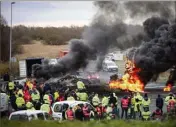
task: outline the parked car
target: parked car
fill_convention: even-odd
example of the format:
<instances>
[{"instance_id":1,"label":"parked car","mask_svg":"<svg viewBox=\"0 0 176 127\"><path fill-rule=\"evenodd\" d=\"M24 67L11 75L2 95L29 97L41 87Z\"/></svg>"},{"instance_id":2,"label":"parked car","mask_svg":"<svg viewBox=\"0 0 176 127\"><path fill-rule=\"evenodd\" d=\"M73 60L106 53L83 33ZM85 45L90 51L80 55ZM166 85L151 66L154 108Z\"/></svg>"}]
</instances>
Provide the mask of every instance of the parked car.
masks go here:
<instances>
[{"instance_id":1,"label":"parked car","mask_svg":"<svg viewBox=\"0 0 176 127\"><path fill-rule=\"evenodd\" d=\"M1 115L4 115L8 113L9 109L9 103L8 98L9 98L7 94L5 93L0 93L0 111Z\"/></svg>"},{"instance_id":2,"label":"parked car","mask_svg":"<svg viewBox=\"0 0 176 127\"><path fill-rule=\"evenodd\" d=\"M87 104L90 110L93 110L94 109L92 105L90 103L82 101L60 101L62 102L58 102L54 103L51 109L52 109L52 116L54 120L62 120L63 118L62 111L64 110L65 106L70 107L72 107L74 110L75 106L77 106L79 103L80 105L83 104L81 105Z\"/></svg>"},{"instance_id":3,"label":"parked car","mask_svg":"<svg viewBox=\"0 0 176 127\"><path fill-rule=\"evenodd\" d=\"M21 120L19 121L23 120L27 121L36 120L48 120L49 116L49 114L47 112L39 110L23 110L21 111L17 111L10 114L9 119L10 120Z\"/></svg>"},{"instance_id":4,"label":"parked car","mask_svg":"<svg viewBox=\"0 0 176 127\"><path fill-rule=\"evenodd\" d=\"M113 72L118 72L118 67L115 62L108 60L104 60L102 66L102 67L104 71Z\"/></svg>"}]
</instances>

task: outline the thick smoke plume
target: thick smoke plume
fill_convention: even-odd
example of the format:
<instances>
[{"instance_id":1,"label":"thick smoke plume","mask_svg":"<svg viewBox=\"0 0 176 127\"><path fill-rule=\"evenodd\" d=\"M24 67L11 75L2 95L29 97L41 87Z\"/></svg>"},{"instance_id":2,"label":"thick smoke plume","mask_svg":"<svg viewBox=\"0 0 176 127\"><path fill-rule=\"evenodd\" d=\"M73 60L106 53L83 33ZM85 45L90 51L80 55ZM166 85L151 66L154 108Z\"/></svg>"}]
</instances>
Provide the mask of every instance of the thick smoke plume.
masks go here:
<instances>
[{"instance_id":1,"label":"thick smoke plume","mask_svg":"<svg viewBox=\"0 0 176 127\"><path fill-rule=\"evenodd\" d=\"M64 57L60 59L59 63L56 65L48 65L47 63L43 65L34 65L33 68L33 72L34 76L38 78L43 77L49 79L47 78L53 77L57 77L61 75L63 75L69 72L77 70L80 68L85 68L88 63L88 61L93 59L98 56L97 69L101 69L101 62L103 61L104 57L108 51L109 47L116 44L117 42L117 38L125 34L126 34L126 25L116 16L115 12L116 5L114 8L114 4L110 4L111 2L106 3L102 2L100 5L99 2L95 4L99 9L94 18L90 26L85 29L82 36L83 40L74 39L70 41L70 50L68 54ZM110 18L108 14L110 11L111 13Z\"/></svg>"},{"instance_id":2,"label":"thick smoke plume","mask_svg":"<svg viewBox=\"0 0 176 127\"><path fill-rule=\"evenodd\" d=\"M98 10L95 15L90 25L84 31L82 35L82 40L74 39L70 41L70 51L65 57L61 58L57 65L49 65L47 61L42 65L33 65L33 72L34 76L38 78L42 77L47 79L51 77L57 77L73 71L77 70L81 68L85 68L90 60L97 58L97 71L101 69L102 62L105 56L108 52L109 48L114 47L124 50L134 46L138 46L142 43L141 47L130 50L130 57L133 57L137 65L145 71L140 74L142 79L146 82L150 80L153 76L165 71L171 67L176 63L172 60L166 57L171 54L175 56L174 52L171 53L171 48L174 44L169 41L173 41L170 36L172 26L168 25L168 21L163 19L161 21L158 18L146 20L144 24L144 31L142 30L137 31L137 26L132 26L136 29L130 32L131 25L124 24L128 14L130 14L131 19L132 18L143 16L146 14L157 14L161 17L173 18L172 8L170 8L171 2L166 3L150 2L128 2L106 1L100 1L94 3ZM148 71L150 67L154 70ZM171 62L165 63L168 59ZM166 68L159 68L164 65ZM148 73L150 76L145 78ZM161 27L159 27L163 24L166 24ZM138 27L141 29L142 26ZM154 39L150 41L150 39ZM170 42L166 42L166 40ZM134 54L136 54L134 58ZM159 60L159 62L155 61Z\"/></svg>"},{"instance_id":3,"label":"thick smoke plume","mask_svg":"<svg viewBox=\"0 0 176 127\"><path fill-rule=\"evenodd\" d=\"M153 40L152 38L150 41L142 43L140 46L141 47L131 49L129 53L129 58L134 61L137 67L141 68L142 71L139 74L139 75L144 83L146 83L153 79L155 79L156 80L158 75L162 72L164 72L176 65L176 58L175 60L176 52L176 24L169 24L167 20L166 20L153 17L149 19L147 19L144 23L145 27L144 27L148 33L149 36L152 36ZM173 79L170 78L170 80L176 80L172 78ZM151 31L149 30L152 29Z\"/></svg>"}]
</instances>

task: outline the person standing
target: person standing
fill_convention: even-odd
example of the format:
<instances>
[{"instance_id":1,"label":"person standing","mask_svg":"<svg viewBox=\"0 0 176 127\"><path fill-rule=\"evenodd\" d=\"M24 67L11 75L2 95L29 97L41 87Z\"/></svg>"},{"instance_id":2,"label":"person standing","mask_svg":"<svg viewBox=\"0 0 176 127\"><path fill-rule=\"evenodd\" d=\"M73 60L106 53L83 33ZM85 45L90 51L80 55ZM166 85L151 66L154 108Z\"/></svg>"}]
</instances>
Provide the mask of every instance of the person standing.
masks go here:
<instances>
[{"instance_id":1,"label":"person standing","mask_svg":"<svg viewBox=\"0 0 176 127\"><path fill-rule=\"evenodd\" d=\"M158 96L156 100L156 107L161 110L162 115L163 113L163 107L164 103L163 98L162 99L160 94L158 94Z\"/></svg>"},{"instance_id":2,"label":"person standing","mask_svg":"<svg viewBox=\"0 0 176 127\"><path fill-rule=\"evenodd\" d=\"M127 115L128 111L129 101L127 96L124 96L121 100L121 107L122 109L121 118L122 120L123 116L125 112L125 119L127 119Z\"/></svg>"},{"instance_id":3,"label":"person standing","mask_svg":"<svg viewBox=\"0 0 176 127\"><path fill-rule=\"evenodd\" d=\"M20 93L16 99L17 110L25 110L26 109L25 105L25 101L22 95Z\"/></svg>"},{"instance_id":4,"label":"person standing","mask_svg":"<svg viewBox=\"0 0 176 127\"><path fill-rule=\"evenodd\" d=\"M97 107L99 105L100 101L99 96L98 98L98 94L94 94L96 95L92 98L92 103L94 107Z\"/></svg>"},{"instance_id":5,"label":"person standing","mask_svg":"<svg viewBox=\"0 0 176 127\"><path fill-rule=\"evenodd\" d=\"M77 105L77 109L75 111L75 118L78 120L83 121L84 116L83 111L80 106L81 105Z\"/></svg>"},{"instance_id":6,"label":"person standing","mask_svg":"<svg viewBox=\"0 0 176 127\"><path fill-rule=\"evenodd\" d=\"M146 111L148 111L149 109L149 104L150 106L151 101L147 94L145 93L144 97L142 101L142 105L143 109L147 108ZM148 109L148 110L147 110L147 109Z\"/></svg>"},{"instance_id":7,"label":"person standing","mask_svg":"<svg viewBox=\"0 0 176 127\"><path fill-rule=\"evenodd\" d=\"M118 98L114 97L113 93L111 93L109 99L109 104L114 104L112 105L117 106L117 99Z\"/></svg>"},{"instance_id":8,"label":"person standing","mask_svg":"<svg viewBox=\"0 0 176 127\"><path fill-rule=\"evenodd\" d=\"M84 104L83 108L82 108L84 116L84 120L87 120L85 121L89 120L90 116L90 112L87 104Z\"/></svg>"},{"instance_id":9,"label":"person standing","mask_svg":"<svg viewBox=\"0 0 176 127\"><path fill-rule=\"evenodd\" d=\"M73 121L74 119L74 113L72 109L72 107L69 107L66 112L65 115L66 119L70 121Z\"/></svg>"}]
</instances>

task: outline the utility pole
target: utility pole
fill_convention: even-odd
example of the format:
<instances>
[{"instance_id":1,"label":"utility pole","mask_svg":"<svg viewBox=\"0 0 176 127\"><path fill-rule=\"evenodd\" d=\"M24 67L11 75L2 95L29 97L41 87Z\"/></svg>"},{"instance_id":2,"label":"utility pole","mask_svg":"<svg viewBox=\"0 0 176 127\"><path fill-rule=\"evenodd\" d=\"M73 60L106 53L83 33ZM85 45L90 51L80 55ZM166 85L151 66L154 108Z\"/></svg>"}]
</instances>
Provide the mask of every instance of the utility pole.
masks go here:
<instances>
[{"instance_id":1,"label":"utility pole","mask_svg":"<svg viewBox=\"0 0 176 127\"><path fill-rule=\"evenodd\" d=\"M12 63L11 65L12 52L12 11L13 13L12 8L13 4L15 4L15 2L11 2L11 13L10 26L10 42L9 55L9 70L11 75Z\"/></svg>"}]
</instances>

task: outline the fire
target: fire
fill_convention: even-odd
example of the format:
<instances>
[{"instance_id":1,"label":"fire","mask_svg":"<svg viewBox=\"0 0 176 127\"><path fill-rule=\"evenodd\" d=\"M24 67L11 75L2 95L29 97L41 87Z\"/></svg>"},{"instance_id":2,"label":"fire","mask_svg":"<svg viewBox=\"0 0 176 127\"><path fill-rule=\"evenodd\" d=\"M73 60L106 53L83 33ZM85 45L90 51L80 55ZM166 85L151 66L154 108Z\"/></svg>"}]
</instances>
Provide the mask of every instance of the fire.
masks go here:
<instances>
[{"instance_id":1,"label":"fire","mask_svg":"<svg viewBox=\"0 0 176 127\"><path fill-rule=\"evenodd\" d=\"M112 89L118 89L130 91L137 92L143 92L144 90L144 85L138 76L137 73L141 71L141 69L140 68L136 68L134 63L132 61L128 60L127 61L125 66L126 70L125 73L122 77L122 79L119 79L110 81L109 86Z\"/></svg>"},{"instance_id":2,"label":"fire","mask_svg":"<svg viewBox=\"0 0 176 127\"><path fill-rule=\"evenodd\" d=\"M170 92L172 88L172 86L173 85L169 84L167 86L163 88L163 91L168 92Z\"/></svg>"}]
</instances>

